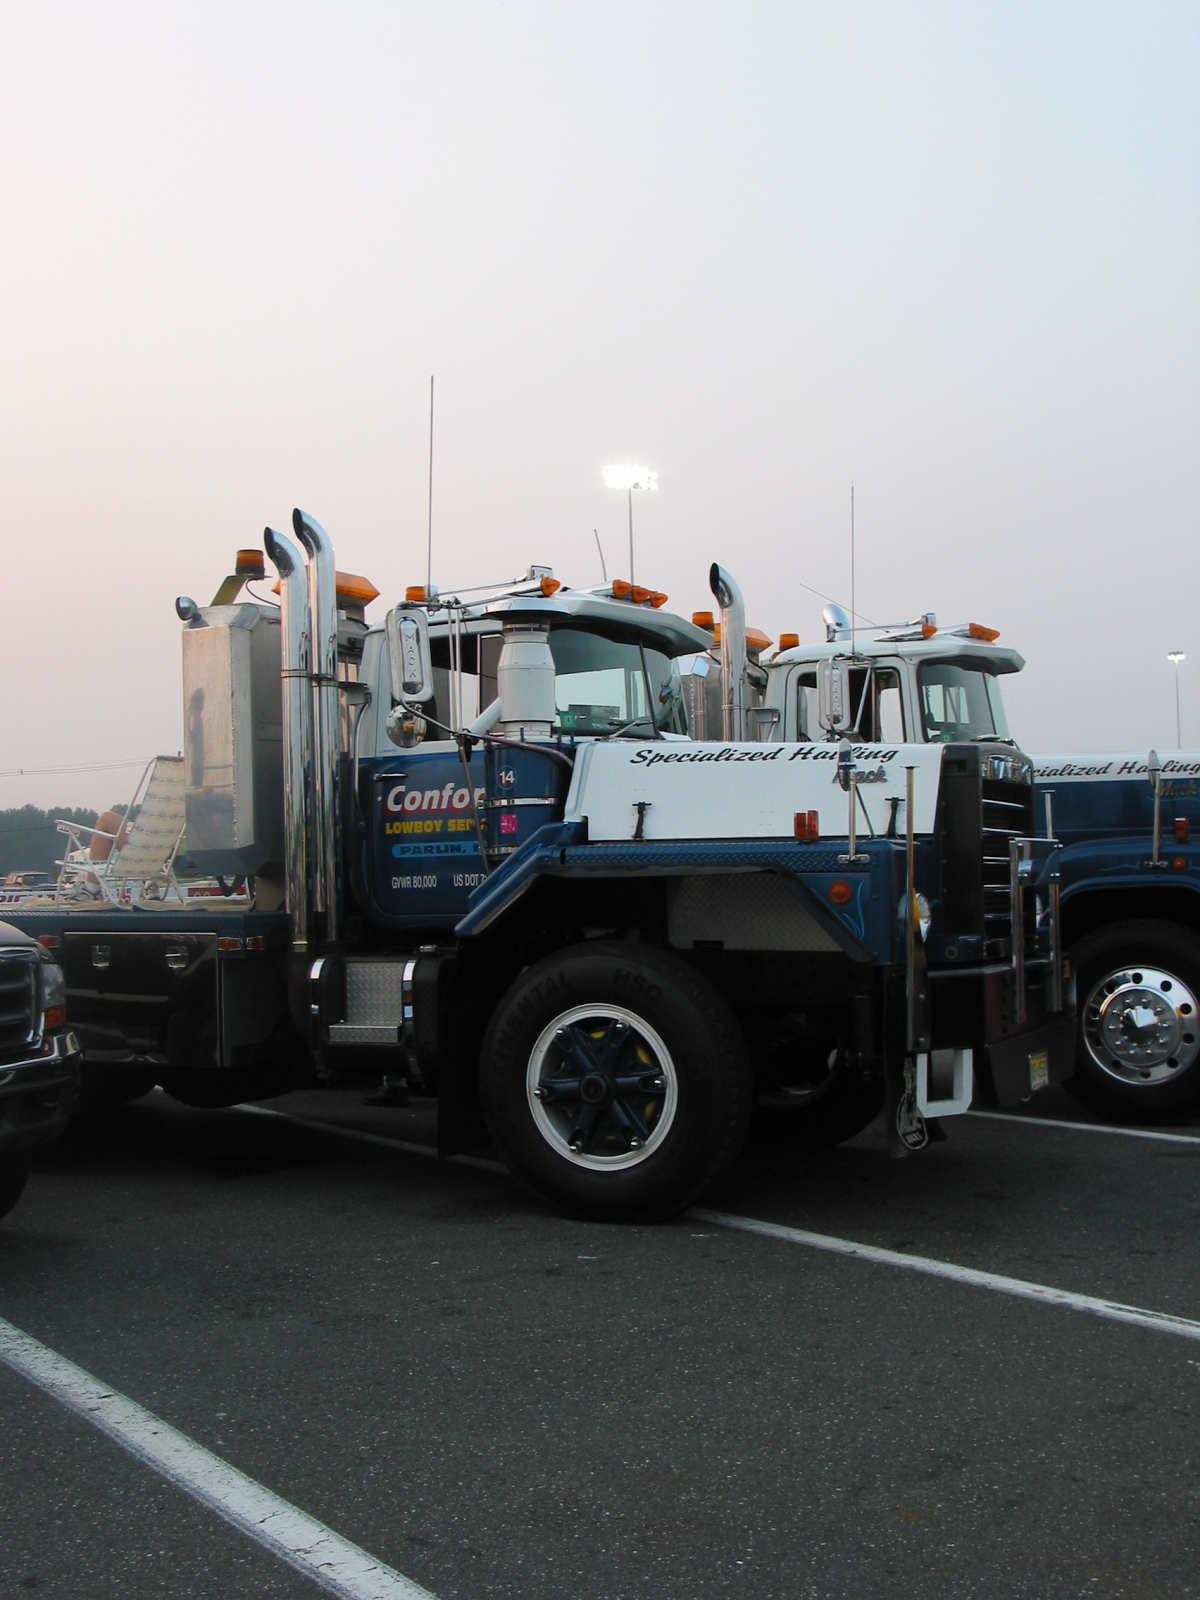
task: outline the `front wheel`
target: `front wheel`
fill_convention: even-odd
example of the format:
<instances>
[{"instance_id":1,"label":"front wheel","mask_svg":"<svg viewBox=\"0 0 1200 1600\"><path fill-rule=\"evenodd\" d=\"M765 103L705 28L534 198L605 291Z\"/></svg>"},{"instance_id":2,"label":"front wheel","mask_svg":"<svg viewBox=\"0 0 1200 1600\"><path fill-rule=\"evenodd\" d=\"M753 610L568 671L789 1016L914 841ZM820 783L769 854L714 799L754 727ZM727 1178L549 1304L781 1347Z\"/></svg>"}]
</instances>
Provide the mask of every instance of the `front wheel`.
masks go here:
<instances>
[{"instance_id":1,"label":"front wheel","mask_svg":"<svg viewBox=\"0 0 1200 1600\"><path fill-rule=\"evenodd\" d=\"M1196 936L1172 924L1147 920L1119 924L1083 939L1073 952L1079 1001L1076 1070L1070 1086L1080 1099L1119 1116L1150 1119L1200 1102L1200 944Z\"/></svg>"},{"instance_id":2,"label":"front wheel","mask_svg":"<svg viewBox=\"0 0 1200 1600\"><path fill-rule=\"evenodd\" d=\"M650 947L597 941L565 950L522 973L499 1006L484 1042L481 1075L482 1104L490 1130L514 1171L541 1196L574 1213L607 1219L652 1220L671 1215L687 1205L731 1163L743 1144L752 1111L753 1083L744 1040L726 1003L708 983L675 955Z\"/></svg>"}]
</instances>

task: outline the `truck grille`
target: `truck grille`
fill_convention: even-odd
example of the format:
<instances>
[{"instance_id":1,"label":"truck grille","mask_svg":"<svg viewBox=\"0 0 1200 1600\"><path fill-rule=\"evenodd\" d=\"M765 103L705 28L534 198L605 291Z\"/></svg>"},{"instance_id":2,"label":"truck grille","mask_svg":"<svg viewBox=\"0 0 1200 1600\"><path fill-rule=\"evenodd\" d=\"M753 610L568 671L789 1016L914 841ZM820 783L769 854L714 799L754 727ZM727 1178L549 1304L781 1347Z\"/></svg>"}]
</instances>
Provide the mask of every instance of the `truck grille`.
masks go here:
<instances>
[{"instance_id":1,"label":"truck grille","mask_svg":"<svg viewBox=\"0 0 1200 1600\"><path fill-rule=\"evenodd\" d=\"M984 775L982 783L984 937L986 959L1006 959L1011 955L1012 919L1009 841L1015 838L1031 837L1033 832L1033 800L1031 784L996 779ZM1031 894L1026 903L1026 936L1029 941L1036 936L1036 907Z\"/></svg>"},{"instance_id":2,"label":"truck grille","mask_svg":"<svg viewBox=\"0 0 1200 1600\"><path fill-rule=\"evenodd\" d=\"M35 951L23 949L14 951L0 951L0 1060L23 1053L37 1038L39 1027L38 1004L38 957Z\"/></svg>"}]
</instances>

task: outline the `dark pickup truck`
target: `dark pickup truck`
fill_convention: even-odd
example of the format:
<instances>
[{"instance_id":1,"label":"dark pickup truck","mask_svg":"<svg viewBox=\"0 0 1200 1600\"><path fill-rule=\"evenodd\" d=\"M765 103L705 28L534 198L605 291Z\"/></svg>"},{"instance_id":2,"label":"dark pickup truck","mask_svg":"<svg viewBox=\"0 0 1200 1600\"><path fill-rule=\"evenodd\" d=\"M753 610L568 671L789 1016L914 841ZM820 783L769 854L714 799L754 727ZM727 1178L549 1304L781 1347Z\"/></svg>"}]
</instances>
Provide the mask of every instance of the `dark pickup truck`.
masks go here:
<instances>
[{"instance_id":1,"label":"dark pickup truck","mask_svg":"<svg viewBox=\"0 0 1200 1600\"><path fill-rule=\"evenodd\" d=\"M60 1133L66 1125L78 1083L80 1051L76 1036L66 1028L66 986L60 966L36 940L7 923L0 922L0 1217L14 1208L26 1184L32 1148Z\"/></svg>"}]
</instances>

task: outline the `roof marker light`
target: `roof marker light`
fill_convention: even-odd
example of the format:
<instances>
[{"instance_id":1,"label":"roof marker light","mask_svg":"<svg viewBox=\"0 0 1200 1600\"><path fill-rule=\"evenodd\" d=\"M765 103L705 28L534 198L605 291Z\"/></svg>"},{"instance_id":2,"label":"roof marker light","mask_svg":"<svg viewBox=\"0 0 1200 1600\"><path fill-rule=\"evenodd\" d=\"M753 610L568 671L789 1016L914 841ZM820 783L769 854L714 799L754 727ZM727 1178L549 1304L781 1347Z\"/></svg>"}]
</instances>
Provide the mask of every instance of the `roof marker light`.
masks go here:
<instances>
[{"instance_id":1,"label":"roof marker light","mask_svg":"<svg viewBox=\"0 0 1200 1600\"><path fill-rule=\"evenodd\" d=\"M561 582L553 577L543 576L540 581L541 591L544 597L549 597L562 587Z\"/></svg>"},{"instance_id":2,"label":"roof marker light","mask_svg":"<svg viewBox=\"0 0 1200 1600\"><path fill-rule=\"evenodd\" d=\"M634 603L639 605L644 604L650 599L651 591L641 586L633 585L631 592L631 597Z\"/></svg>"},{"instance_id":3,"label":"roof marker light","mask_svg":"<svg viewBox=\"0 0 1200 1600\"><path fill-rule=\"evenodd\" d=\"M667 594L659 591L653 591L650 595L650 604L652 608L659 609L665 605L669 598Z\"/></svg>"},{"instance_id":4,"label":"roof marker light","mask_svg":"<svg viewBox=\"0 0 1200 1600\"><path fill-rule=\"evenodd\" d=\"M921 631L923 639L927 640L931 638L938 632L937 625L926 622L921 624Z\"/></svg>"},{"instance_id":5,"label":"roof marker light","mask_svg":"<svg viewBox=\"0 0 1200 1600\"><path fill-rule=\"evenodd\" d=\"M624 600L629 598L633 592L633 585L626 580L620 579L614 579L612 585L612 591L613 597L619 600Z\"/></svg>"},{"instance_id":6,"label":"roof marker light","mask_svg":"<svg viewBox=\"0 0 1200 1600\"><path fill-rule=\"evenodd\" d=\"M996 641L1000 636L999 630L992 629L977 623L970 623L968 630L969 636L974 639L990 643Z\"/></svg>"},{"instance_id":7,"label":"roof marker light","mask_svg":"<svg viewBox=\"0 0 1200 1600\"><path fill-rule=\"evenodd\" d=\"M692 614L692 622L694 626L711 631L715 628L714 614L710 611L697 611Z\"/></svg>"},{"instance_id":8,"label":"roof marker light","mask_svg":"<svg viewBox=\"0 0 1200 1600\"><path fill-rule=\"evenodd\" d=\"M778 649L781 651L798 648L800 642L798 633L784 633L780 635Z\"/></svg>"},{"instance_id":9,"label":"roof marker light","mask_svg":"<svg viewBox=\"0 0 1200 1600\"><path fill-rule=\"evenodd\" d=\"M265 568L263 552L256 548L237 550L235 562L235 575L249 581L262 581L265 577Z\"/></svg>"}]
</instances>

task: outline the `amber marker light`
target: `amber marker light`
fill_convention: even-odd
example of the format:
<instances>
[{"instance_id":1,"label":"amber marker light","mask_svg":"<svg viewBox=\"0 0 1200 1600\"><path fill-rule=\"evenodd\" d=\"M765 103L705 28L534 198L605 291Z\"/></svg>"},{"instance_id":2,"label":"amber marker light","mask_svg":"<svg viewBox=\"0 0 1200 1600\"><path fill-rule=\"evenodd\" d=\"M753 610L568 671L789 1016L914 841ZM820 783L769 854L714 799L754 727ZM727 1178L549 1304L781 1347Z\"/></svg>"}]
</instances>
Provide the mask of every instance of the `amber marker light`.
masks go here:
<instances>
[{"instance_id":1,"label":"amber marker light","mask_svg":"<svg viewBox=\"0 0 1200 1600\"><path fill-rule=\"evenodd\" d=\"M424 586L407 586L405 593L405 603L420 603L424 601L426 597L426 591Z\"/></svg>"},{"instance_id":2,"label":"amber marker light","mask_svg":"<svg viewBox=\"0 0 1200 1600\"><path fill-rule=\"evenodd\" d=\"M801 811L794 814L794 828L796 840L806 842L816 842L819 838L819 814L815 809L805 812Z\"/></svg>"},{"instance_id":3,"label":"amber marker light","mask_svg":"<svg viewBox=\"0 0 1200 1600\"><path fill-rule=\"evenodd\" d=\"M800 642L798 633L783 633L780 637L778 647L779 651L784 651L789 649L798 648Z\"/></svg>"},{"instance_id":4,"label":"amber marker light","mask_svg":"<svg viewBox=\"0 0 1200 1600\"><path fill-rule=\"evenodd\" d=\"M548 598L561 588L561 582L553 577L543 577L540 581L540 587L543 596Z\"/></svg>"},{"instance_id":5,"label":"amber marker light","mask_svg":"<svg viewBox=\"0 0 1200 1600\"><path fill-rule=\"evenodd\" d=\"M1189 842L1190 828L1189 819L1185 817L1181 818L1174 819L1174 831L1175 841L1180 844Z\"/></svg>"},{"instance_id":6,"label":"amber marker light","mask_svg":"<svg viewBox=\"0 0 1200 1600\"><path fill-rule=\"evenodd\" d=\"M835 880L830 886L828 893L830 901L835 905L842 906L848 904L852 897L853 892L850 884L842 880Z\"/></svg>"},{"instance_id":7,"label":"amber marker light","mask_svg":"<svg viewBox=\"0 0 1200 1600\"><path fill-rule=\"evenodd\" d=\"M710 611L697 611L692 614L692 624L698 627L710 631L714 629L715 625L714 614Z\"/></svg>"},{"instance_id":8,"label":"amber marker light","mask_svg":"<svg viewBox=\"0 0 1200 1600\"><path fill-rule=\"evenodd\" d=\"M235 565L236 576L248 581L262 581L265 577L264 553L256 548L237 550Z\"/></svg>"},{"instance_id":9,"label":"amber marker light","mask_svg":"<svg viewBox=\"0 0 1200 1600\"><path fill-rule=\"evenodd\" d=\"M614 579L612 586L612 591L613 597L620 600L629 599L633 592L633 585L626 580L618 579Z\"/></svg>"},{"instance_id":10,"label":"amber marker light","mask_svg":"<svg viewBox=\"0 0 1200 1600\"><path fill-rule=\"evenodd\" d=\"M659 591L652 591L649 597L649 602L652 608L659 609L665 606L669 598L667 594Z\"/></svg>"},{"instance_id":11,"label":"amber marker light","mask_svg":"<svg viewBox=\"0 0 1200 1600\"><path fill-rule=\"evenodd\" d=\"M989 628L977 623L970 623L968 630L969 636L973 639L989 643L993 642L1001 636L999 630Z\"/></svg>"}]
</instances>

